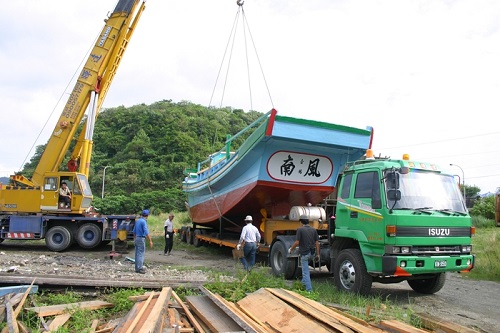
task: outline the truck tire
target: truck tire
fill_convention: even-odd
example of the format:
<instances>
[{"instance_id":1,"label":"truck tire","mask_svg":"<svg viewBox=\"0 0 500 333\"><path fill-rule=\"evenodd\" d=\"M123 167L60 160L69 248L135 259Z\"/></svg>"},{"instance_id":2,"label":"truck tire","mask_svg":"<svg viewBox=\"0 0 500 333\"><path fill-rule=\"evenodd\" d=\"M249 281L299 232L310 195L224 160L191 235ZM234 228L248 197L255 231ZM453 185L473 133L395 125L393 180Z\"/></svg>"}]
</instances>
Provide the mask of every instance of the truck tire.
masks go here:
<instances>
[{"instance_id":1,"label":"truck tire","mask_svg":"<svg viewBox=\"0 0 500 333\"><path fill-rule=\"evenodd\" d=\"M193 238L194 240L193 233L193 229L189 227L188 226L186 238L187 243L192 245L193 243Z\"/></svg>"},{"instance_id":2,"label":"truck tire","mask_svg":"<svg viewBox=\"0 0 500 333\"><path fill-rule=\"evenodd\" d=\"M48 230L45 236L45 242L48 249L55 252L60 252L65 250L71 245L73 241L71 233L67 227L61 226L54 226Z\"/></svg>"},{"instance_id":3,"label":"truck tire","mask_svg":"<svg viewBox=\"0 0 500 333\"><path fill-rule=\"evenodd\" d=\"M356 249L344 249L339 254L335 261L333 270L335 285L339 290L364 295L369 294L372 284L372 277L367 272L365 263L360 250Z\"/></svg>"},{"instance_id":4,"label":"truck tire","mask_svg":"<svg viewBox=\"0 0 500 333\"><path fill-rule=\"evenodd\" d=\"M441 290L445 283L446 277L446 273L439 273L432 276L434 277L422 279L408 280L407 281L409 285L415 292L425 294L433 294Z\"/></svg>"},{"instance_id":5,"label":"truck tire","mask_svg":"<svg viewBox=\"0 0 500 333\"><path fill-rule=\"evenodd\" d=\"M201 231L199 229L195 229L194 231L193 240L193 245L196 247L200 247L202 245L202 241L198 238L195 236L200 235L201 235Z\"/></svg>"},{"instance_id":6,"label":"truck tire","mask_svg":"<svg viewBox=\"0 0 500 333\"><path fill-rule=\"evenodd\" d=\"M297 258L287 258L287 250L283 242L279 241L272 246L270 254L270 263L272 271L275 276L284 276L285 279L293 279L297 277L297 273L298 263Z\"/></svg>"},{"instance_id":7,"label":"truck tire","mask_svg":"<svg viewBox=\"0 0 500 333\"><path fill-rule=\"evenodd\" d=\"M76 240L80 247L86 249L91 249L95 248L101 244L102 238L102 230L96 224L90 223L86 223L78 228Z\"/></svg>"},{"instance_id":8,"label":"truck tire","mask_svg":"<svg viewBox=\"0 0 500 333\"><path fill-rule=\"evenodd\" d=\"M187 229L186 231L187 227L186 226L182 226L180 232L180 238L181 242L187 242Z\"/></svg>"}]
</instances>

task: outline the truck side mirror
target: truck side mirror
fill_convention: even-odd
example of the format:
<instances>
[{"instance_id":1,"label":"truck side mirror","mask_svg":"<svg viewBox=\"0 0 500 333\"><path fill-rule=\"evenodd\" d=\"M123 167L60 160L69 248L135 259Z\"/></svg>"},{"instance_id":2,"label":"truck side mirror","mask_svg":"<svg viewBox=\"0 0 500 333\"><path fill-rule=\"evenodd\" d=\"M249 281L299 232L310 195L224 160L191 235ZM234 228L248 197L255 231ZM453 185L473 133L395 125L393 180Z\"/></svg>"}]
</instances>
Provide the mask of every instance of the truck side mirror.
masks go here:
<instances>
[{"instance_id":1,"label":"truck side mirror","mask_svg":"<svg viewBox=\"0 0 500 333\"><path fill-rule=\"evenodd\" d=\"M401 198L401 191L399 190L394 190L392 189L387 191L387 196L388 200L395 201L399 201Z\"/></svg>"},{"instance_id":2,"label":"truck side mirror","mask_svg":"<svg viewBox=\"0 0 500 333\"><path fill-rule=\"evenodd\" d=\"M387 187L390 189L398 189L399 187L399 174L395 172L391 171L386 175Z\"/></svg>"}]
</instances>

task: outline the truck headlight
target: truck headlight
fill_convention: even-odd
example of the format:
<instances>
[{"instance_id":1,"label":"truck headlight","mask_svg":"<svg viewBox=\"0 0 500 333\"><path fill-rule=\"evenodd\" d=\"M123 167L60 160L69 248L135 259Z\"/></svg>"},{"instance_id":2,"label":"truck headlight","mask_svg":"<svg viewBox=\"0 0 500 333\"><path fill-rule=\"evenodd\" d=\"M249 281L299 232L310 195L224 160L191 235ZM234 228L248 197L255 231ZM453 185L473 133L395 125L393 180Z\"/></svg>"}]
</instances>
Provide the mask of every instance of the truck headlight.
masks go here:
<instances>
[{"instance_id":1,"label":"truck headlight","mask_svg":"<svg viewBox=\"0 0 500 333\"><path fill-rule=\"evenodd\" d=\"M461 246L461 252L464 253L468 253L472 252L472 245L463 245L465 246Z\"/></svg>"}]
</instances>

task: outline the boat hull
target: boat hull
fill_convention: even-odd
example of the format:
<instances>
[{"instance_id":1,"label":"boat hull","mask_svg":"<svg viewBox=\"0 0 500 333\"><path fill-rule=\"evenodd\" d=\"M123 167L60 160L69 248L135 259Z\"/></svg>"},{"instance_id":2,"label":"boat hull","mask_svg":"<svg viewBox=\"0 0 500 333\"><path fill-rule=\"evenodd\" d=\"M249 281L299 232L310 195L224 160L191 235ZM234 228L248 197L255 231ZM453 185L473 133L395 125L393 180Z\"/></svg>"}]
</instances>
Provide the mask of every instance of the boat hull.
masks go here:
<instances>
[{"instance_id":1,"label":"boat hull","mask_svg":"<svg viewBox=\"0 0 500 333\"><path fill-rule=\"evenodd\" d=\"M198 171L196 180L187 178L182 186L188 197L187 207L193 223L217 227L222 225L233 226L241 225L246 215L252 215L256 222L263 217L286 219L292 206L316 205L334 191L339 173L347 162L355 161L364 154L371 142L371 129L363 130L342 126L287 117L279 117L273 109L258 126L236 153L231 154L229 158L206 169Z\"/></svg>"}]
</instances>

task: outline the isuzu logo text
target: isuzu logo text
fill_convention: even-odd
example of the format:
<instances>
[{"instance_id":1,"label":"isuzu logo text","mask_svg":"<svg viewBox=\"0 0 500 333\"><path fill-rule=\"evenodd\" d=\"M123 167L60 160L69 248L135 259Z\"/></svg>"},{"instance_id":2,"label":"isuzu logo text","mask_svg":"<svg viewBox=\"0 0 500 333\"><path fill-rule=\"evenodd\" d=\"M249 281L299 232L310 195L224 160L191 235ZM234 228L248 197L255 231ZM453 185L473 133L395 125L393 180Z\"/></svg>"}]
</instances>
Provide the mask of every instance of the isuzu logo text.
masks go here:
<instances>
[{"instance_id":1,"label":"isuzu logo text","mask_svg":"<svg viewBox=\"0 0 500 333\"><path fill-rule=\"evenodd\" d=\"M446 228L428 228L429 236L449 236L450 234L450 229Z\"/></svg>"}]
</instances>

